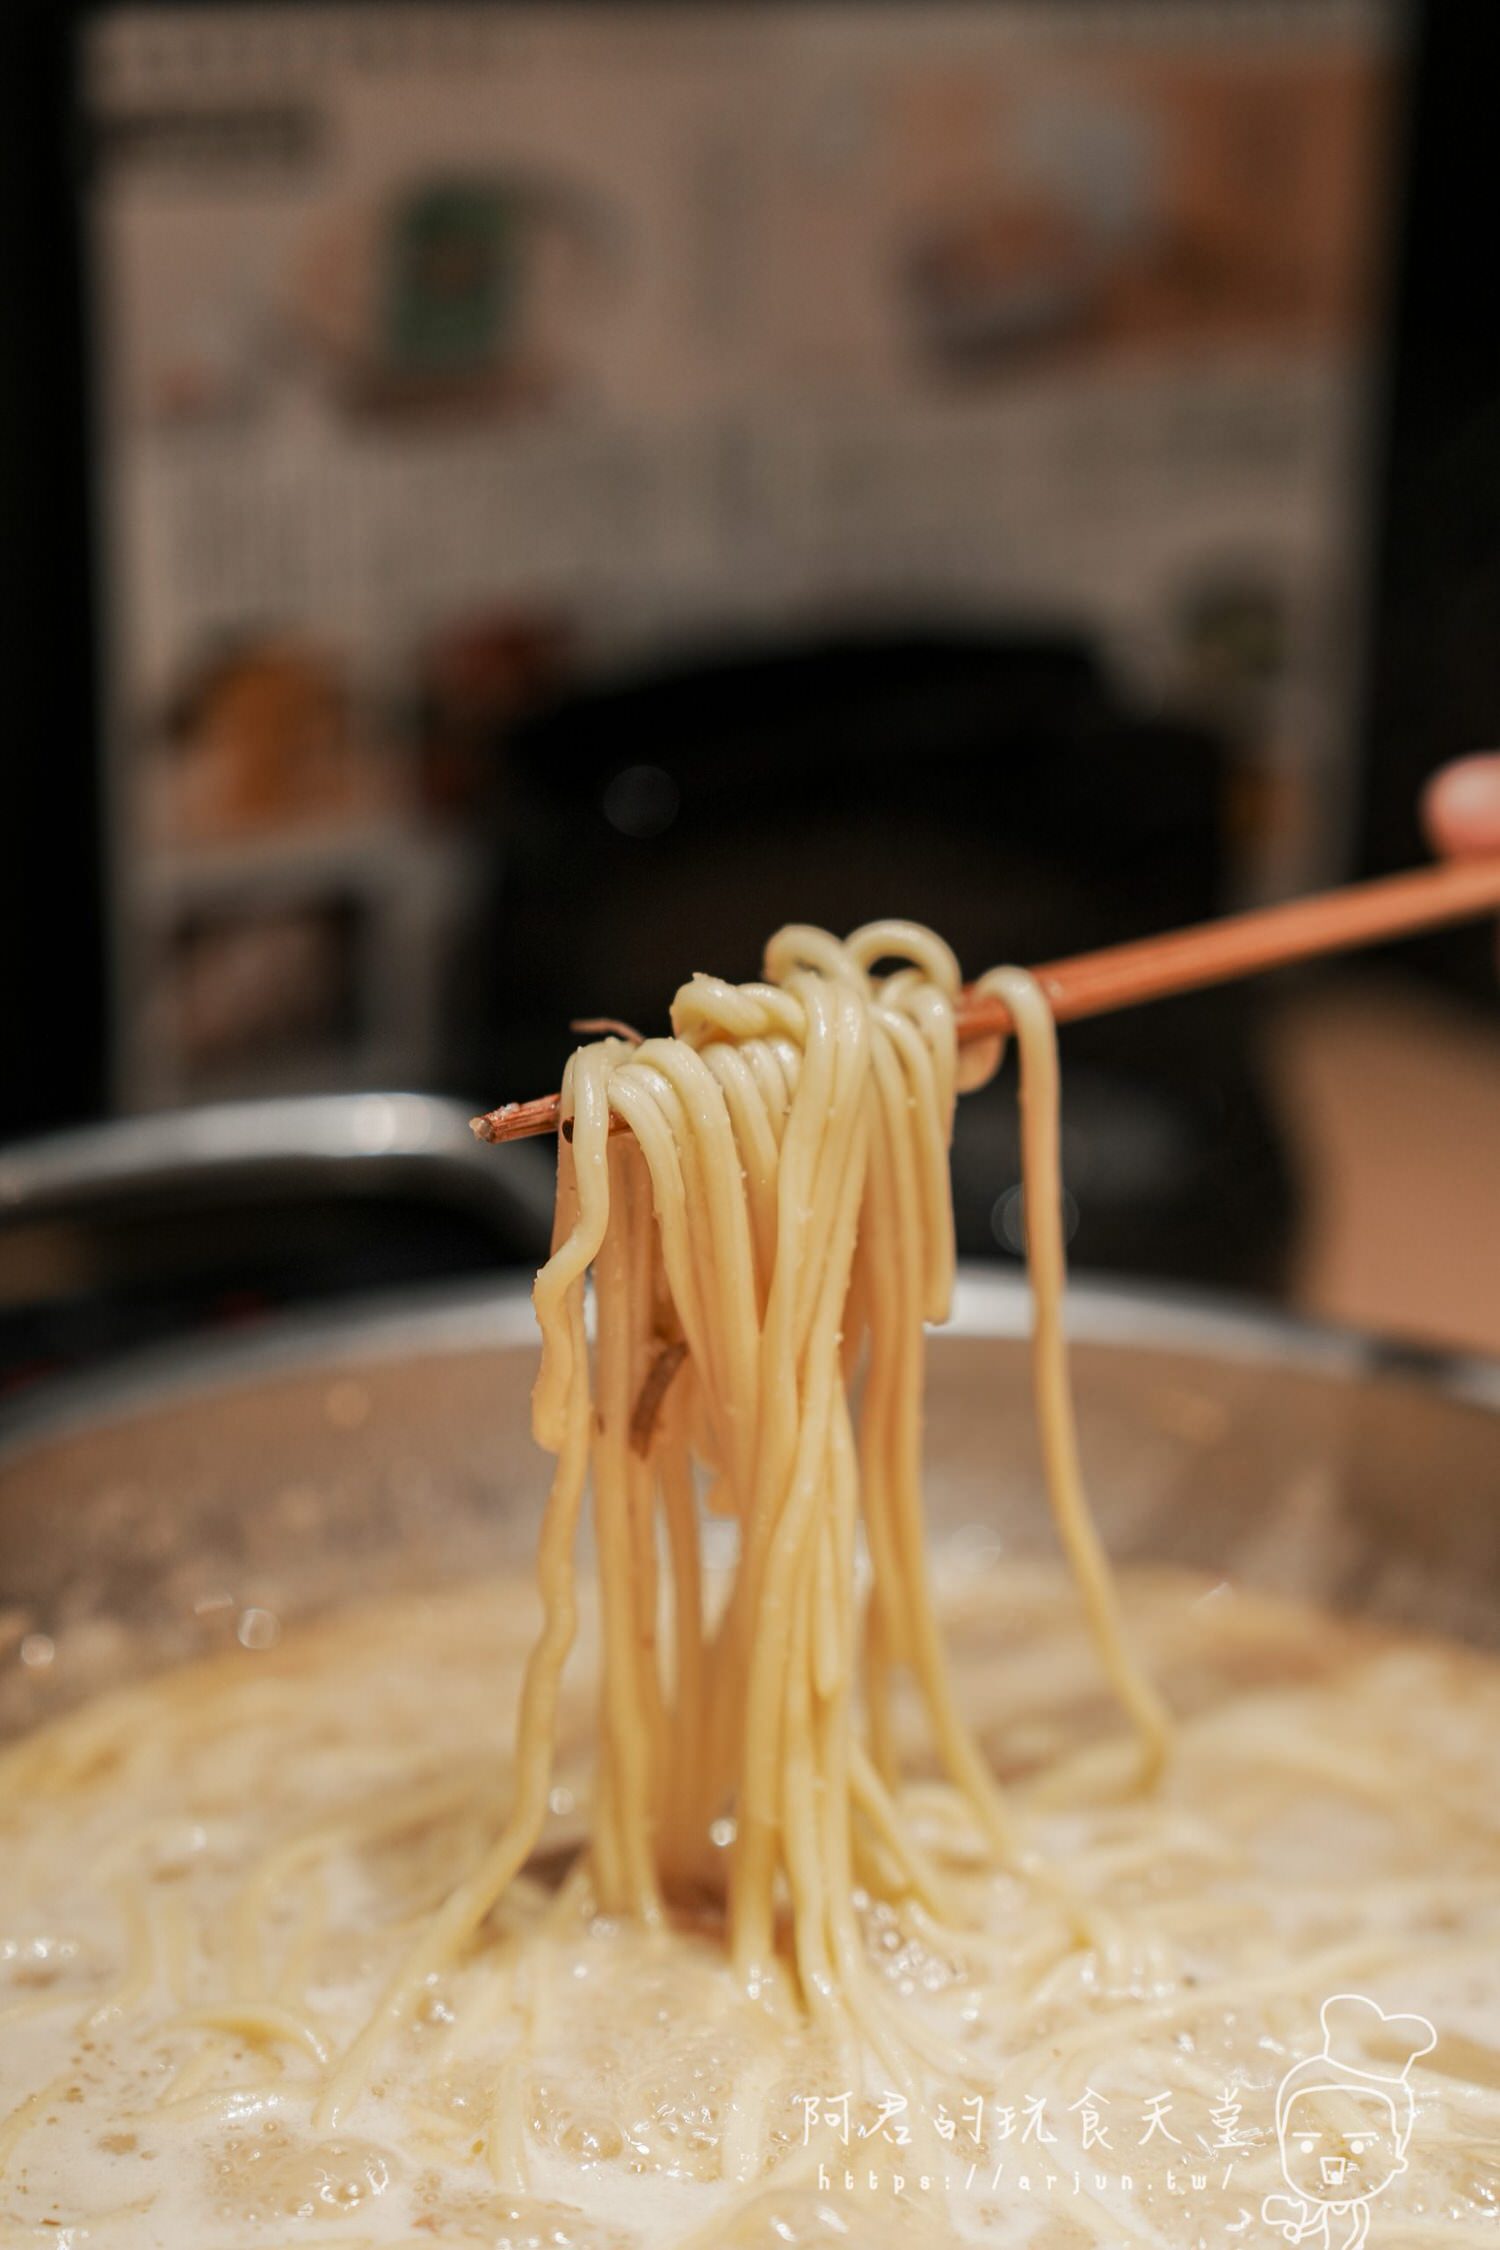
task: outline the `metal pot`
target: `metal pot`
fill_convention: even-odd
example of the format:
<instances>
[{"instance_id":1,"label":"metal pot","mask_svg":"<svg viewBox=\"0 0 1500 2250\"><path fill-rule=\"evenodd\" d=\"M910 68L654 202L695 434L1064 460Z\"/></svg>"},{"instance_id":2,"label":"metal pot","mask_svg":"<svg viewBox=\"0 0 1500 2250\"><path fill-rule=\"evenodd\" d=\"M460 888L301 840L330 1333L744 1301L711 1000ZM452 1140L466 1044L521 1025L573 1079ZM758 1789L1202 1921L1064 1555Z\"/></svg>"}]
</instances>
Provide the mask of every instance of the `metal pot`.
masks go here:
<instances>
[{"instance_id":1,"label":"metal pot","mask_svg":"<svg viewBox=\"0 0 1500 2250\"><path fill-rule=\"evenodd\" d=\"M536 1338L524 1285L413 1293L346 1312L292 1315L248 1338L139 1357L126 1371L66 1379L15 1405L0 1427L0 1735L32 1725L100 1687L233 1642L263 1647L294 1619L338 1603L521 1562L529 1552L547 1466L527 1434ZM1251 1585L1500 1646L1500 1369L1413 1353L1176 1296L1080 1286L1070 1303L1084 1457L1106 1541L1118 1560L1170 1560ZM933 1535L985 1553L1047 1549L1051 1539L1030 1413L1026 1292L1017 1277L965 1274L952 1324L932 1338L927 1438Z\"/></svg>"}]
</instances>

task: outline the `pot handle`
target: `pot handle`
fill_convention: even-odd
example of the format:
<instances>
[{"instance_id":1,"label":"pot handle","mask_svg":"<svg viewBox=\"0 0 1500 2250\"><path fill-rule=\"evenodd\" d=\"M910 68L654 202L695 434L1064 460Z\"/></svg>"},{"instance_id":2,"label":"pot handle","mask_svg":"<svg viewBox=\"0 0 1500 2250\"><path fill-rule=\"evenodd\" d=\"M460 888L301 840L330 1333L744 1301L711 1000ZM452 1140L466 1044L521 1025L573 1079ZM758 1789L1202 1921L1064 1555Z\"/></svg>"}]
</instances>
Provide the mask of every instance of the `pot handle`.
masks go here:
<instances>
[{"instance_id":1,"label":"pot handle","mask_svg":"<svg viewBox=\"0 0 1500 2250\"><path fill-rule=\"evenodd\" d=\"M402 1196L461 1208L491 1235L502 1261L545 1258L550 1238L552 1207L551 1163L505 1161L534 1151L482 1149L469 1130L467 1108L453 1100L417 1093L354 1093L227 1103L86 1125L0 1150L0 1229L152 1207L178 1208L308 1195Z\"/></svg>"}]
</instances>

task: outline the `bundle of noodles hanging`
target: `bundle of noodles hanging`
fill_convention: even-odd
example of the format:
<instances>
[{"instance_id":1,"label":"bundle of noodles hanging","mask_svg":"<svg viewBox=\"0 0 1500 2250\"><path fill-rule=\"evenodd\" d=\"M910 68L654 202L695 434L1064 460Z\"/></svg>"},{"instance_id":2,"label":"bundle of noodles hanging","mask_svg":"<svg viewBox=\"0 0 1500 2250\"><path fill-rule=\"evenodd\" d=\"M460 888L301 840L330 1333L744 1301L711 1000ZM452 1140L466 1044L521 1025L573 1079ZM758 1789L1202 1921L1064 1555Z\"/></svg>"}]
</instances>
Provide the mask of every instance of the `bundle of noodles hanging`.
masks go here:
<instances>
[{"instance_id":1,"label":"bundle of noodles hanging","mask_svg":"<svg viewBox=\"0 0 1500 2250\"><path fill-rule=\"evenodd\" d=\"M997 1863L1016 1854L1004 1801L958 1707L931 1592L921 1481L924 1326L947 1317L955 1270L948 1153L960 1068L953 1013L961 972L948 946L921 926L882 921L839 941L817 928L786 927L767 946L764 982L737 986L699 974L676 995L670 1038L601 1040L576 1051L564 1074L554 1248L534 1287L543 1358L533 1400L535 1438L556 1460L538 1552L544 1620L520 1697L515 1806L501 1836L427 1929L331 2088L328 2116L356 2092L381 2037L407 2015L422 1984L475 1930L535 1849L546 1815L561 1674L576 1632L576 1560L586 1485L592 1488L602 1621L597 1754L586 1872L599 1908L654 1921L674 1902L724 1893L728 1947L747 1996L774 1999L789 1978L806 2009L863 2033L895 2073L912 2028L890 2014L867 1969L854 1898L915 1898L941 1919L945 1887L903 1819L891 1700L898 1675L914 1686L939 1770ZM1139 1731L1144 1776L1158 1767L1167 1733L1161 1704L1125 1648L1111 1579L1081 1489L1064 1351L1055 1038L1048 1008L1025 972L998 969L981 982L1006 998L1021 1053L1026 1220L1035 1296L1035 1382L1044 1461L1058 1527L1105 1669ZM732 1523L738 1542L727 1592L710 1615L699 1531L702 1510ZM591 1353L584 1295L592 1274L596 1315Z\"/></svg>"}]
</instances>

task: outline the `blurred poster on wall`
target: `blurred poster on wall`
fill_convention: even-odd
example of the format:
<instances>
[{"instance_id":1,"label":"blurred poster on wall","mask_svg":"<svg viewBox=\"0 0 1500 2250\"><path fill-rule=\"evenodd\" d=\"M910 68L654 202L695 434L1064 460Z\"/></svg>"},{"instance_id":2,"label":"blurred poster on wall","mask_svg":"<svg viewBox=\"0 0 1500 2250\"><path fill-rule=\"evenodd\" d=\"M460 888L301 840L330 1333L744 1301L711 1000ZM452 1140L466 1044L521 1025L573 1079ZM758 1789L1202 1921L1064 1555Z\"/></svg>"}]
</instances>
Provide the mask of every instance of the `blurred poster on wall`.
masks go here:
<instances>
[{"instance_id":1,"label":"blurred poster on wall","mask_svg":"<svg viewBox=\"0 0 1500 2250\"><path fill-rule=\"evenodd\" d=\"M504 815L493 767L507 717L612 664L715 642L918 615L1081 626L1134 694L1212 716L1237 752L1236 882L1244 897L1278 896L1338 870L1349 772L1370 376L1400 20L1389 0L992 0L990 5L119 8L93 21L84 67L96 329L120 1098L131 1105L245 1088L420 1078L440 1070L453 970Z\"/></svg>"}]
</instances>

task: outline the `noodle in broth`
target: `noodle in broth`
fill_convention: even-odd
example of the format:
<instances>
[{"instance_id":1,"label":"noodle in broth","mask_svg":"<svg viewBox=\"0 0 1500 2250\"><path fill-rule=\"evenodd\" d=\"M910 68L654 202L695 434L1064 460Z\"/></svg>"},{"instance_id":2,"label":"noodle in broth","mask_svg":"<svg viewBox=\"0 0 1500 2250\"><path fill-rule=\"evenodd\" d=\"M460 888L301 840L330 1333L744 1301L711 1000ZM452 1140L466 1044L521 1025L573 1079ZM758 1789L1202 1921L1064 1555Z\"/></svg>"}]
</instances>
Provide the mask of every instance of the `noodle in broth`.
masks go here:
<instances>
[{"instance_id":1,"label":"noodle in broth","mask_svg":"<svg viewBox=\"0 0 1500 2250\"><path fill-rule=\"evenodd\" d=\"M537 1555L543 1629L522 1662L511 1603L485 1588L309 1630L247 1680L224 1666L118 1693L15 1747L0 1764L0 2214L52 2241L74 2179L101 2243L260 2241L267 2226L318 2220L317 2239L562 2244L987 2241L1081 2244L1215 2240L1275 2183L1269 2145L1208 2171L1205 2118L1268 2100L1280 2058L1343 1978L1449 2016L1420 2084L1427 2181L1406 2195L1407 2234L1439 2222L1456 2241L1500 2206L1492 2158L1500 2080L1500 1681L1476 1658L1410 1648L1167 1578L1137 1587L1132 1633L1083 1496L1064 1348L1056 1045L1049 1010L1024 971L991 971L1017 1030L1038 1435L1072 1591L1015 1567L980 1588L940 1587L920 1494L924 1326L946 1317L954 1272L947 1152L961 1063L953 1025L959 966L932 932L887 922L852 935L781 931L754 986L697 977L677 996L671 1039L603 1039L578 1051L565 1075L554 1250L535 1287L543 1350L533 1428L556 1463ZM1151 2103L1168 2062L1204 2150L1196 2197L1101 2158L1102 2104ZM564 1674L580 1623L577 1549L587 1486L598 1557L593 1722ZM536 1855L561 1802L587 1801L586 1839L556 1883ZM515 1683L519 1714L508 1772L486 1719L500 1682ZM1129 1754L1086 1683L1101 1676L1129 1720ZM999 1714L1025 1715L1043 1748L1019 1760ZM730 1528L728 1571L705 1569L707 1519ZM1053 2179L1044 2193L1008 2160L1030 2145ZM1133 1654L1147 1644L1179 1718ZM1160 2111L1157 2155L1184 2144Z\"/></svg>"}]
</instances>

